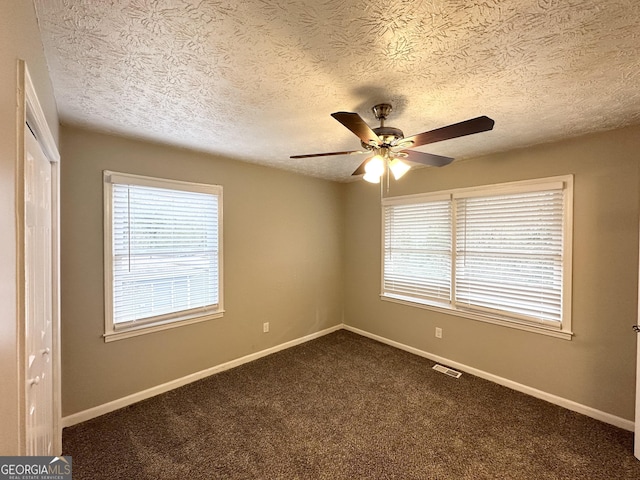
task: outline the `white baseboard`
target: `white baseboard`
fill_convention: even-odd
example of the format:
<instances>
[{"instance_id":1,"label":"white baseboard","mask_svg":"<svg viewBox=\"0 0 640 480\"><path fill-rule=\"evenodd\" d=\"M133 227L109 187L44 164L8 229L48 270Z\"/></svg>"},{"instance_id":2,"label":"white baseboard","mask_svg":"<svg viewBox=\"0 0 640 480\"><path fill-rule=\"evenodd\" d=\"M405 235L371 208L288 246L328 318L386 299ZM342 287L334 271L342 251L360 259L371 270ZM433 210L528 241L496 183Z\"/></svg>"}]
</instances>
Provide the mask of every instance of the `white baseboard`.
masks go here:
<instances>
[{"instance_id":1,"label":"white baseboard","mask_svg":"<svg viewBox=\"0 0 640 480\"><path fill-rule=\"evenodd\" d=\"M68 416L62 418L62 428L68 427L80 423L166 392L215 374L224 371L306 342L342 329L344 325L340 324L335 326L261 351L194 373L171 381L127 396Z\"/></svg>"},{"instance_id":2,"label":"white baseboard","mask_svg":"<svg viewBox=\"0 0 640 480\"><path fill-rule=\"evenodd\" d=\"M180 378L74 414L62 418L62 428L67 427L80 423L141 401L215 374L241 365L320 337L339 330L344 329L434 361L535 397L629 431L634 431L634 422L528 386L504 378L392 340L344 324L340 324L333 327L242 357Z\"/></svg>"},{"instance_id":3,"label":"white baseboard","mask_svg":"<svg viewBox=\"0 0 640 480\"><path fill-rule=\"evenodd\" d=\"M562 407L629 431L634 431L634 422L584 405L504 378L421 350L347 325L342 326L347 330L414 354L424 357L436 362L441 363L451 367L529 395L544 400Z\"/></svg>"}]
</instances>

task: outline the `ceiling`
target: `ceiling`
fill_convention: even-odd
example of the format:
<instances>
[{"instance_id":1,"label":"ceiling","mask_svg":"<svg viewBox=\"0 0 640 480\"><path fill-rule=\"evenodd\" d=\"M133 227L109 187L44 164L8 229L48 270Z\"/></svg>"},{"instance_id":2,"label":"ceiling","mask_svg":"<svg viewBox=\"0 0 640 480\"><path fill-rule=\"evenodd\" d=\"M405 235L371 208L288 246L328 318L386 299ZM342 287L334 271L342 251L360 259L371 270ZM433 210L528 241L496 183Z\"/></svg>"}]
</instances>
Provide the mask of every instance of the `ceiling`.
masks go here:
<instances>
[{"instance_id":1,"label":"ceiling","mask_svg":"<svg viewBox=\"0 0 640 480\"><path fill-rule=\"evenodd\" d=\"M185 147L337 181L346 181L366 156L340 156L292 160L289 155L360 149L359 140L329 115L337 111L357 111L372 127L379 126L370 110L375 103L392 103L393 111L385 124L402 129L407 136L485 114L497 121L493 131L423 146L419 150L460 159L640 123L640 3L636 0L278 0L34 0L60 116L63 123Z\"/></svg>"}]
</instances>

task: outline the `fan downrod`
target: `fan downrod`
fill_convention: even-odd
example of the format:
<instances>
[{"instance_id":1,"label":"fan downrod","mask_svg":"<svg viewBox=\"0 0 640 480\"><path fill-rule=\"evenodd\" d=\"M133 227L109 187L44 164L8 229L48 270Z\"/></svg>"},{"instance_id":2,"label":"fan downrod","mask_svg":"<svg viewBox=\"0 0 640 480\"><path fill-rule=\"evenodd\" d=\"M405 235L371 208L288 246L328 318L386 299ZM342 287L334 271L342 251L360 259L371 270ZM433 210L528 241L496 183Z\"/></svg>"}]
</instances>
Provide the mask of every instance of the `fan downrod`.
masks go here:
<instances>
[{"instance_id":1,"label":"fan downrod","mask_svg":"<svg viewBox=\"0 0 640 480\"><path fill-rule=\"evenodd\" d=\"M384 123L387 117L392 112L392 105L385 103L373 105L372 111L376 119L380 120L380 127L372 129L380 139L383 147L388 147L405 137L401 129L390 127L386 127Z\"/></svg>"}]
</instances>

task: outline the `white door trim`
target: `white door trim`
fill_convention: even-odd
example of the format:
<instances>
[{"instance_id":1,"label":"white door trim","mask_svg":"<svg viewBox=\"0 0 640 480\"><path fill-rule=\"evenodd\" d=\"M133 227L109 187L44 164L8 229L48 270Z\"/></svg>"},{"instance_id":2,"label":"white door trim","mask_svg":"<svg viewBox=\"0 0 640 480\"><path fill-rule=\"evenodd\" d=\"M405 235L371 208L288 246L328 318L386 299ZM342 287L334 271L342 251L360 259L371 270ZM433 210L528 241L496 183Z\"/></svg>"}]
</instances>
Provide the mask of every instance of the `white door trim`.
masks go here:
<instances>
[{"instance_id":1,"label":"white door trim","mask_svg":"<svg viewBox=\"0 0 640 480\"><path fill-rule=\"evenodd\" d=\"M25 130L27 121L51 165L52 211L52 318L53 329L52 334L53 389L54 393L53 405L54 430L53 453L59 456L62 452L60 352L60 223L60 203L59 199L60 183L60 157L55 140L48 125L25 61L18 59L17 124L16 195L16 214L17 232L16 236L17 272L17 305L18 385L20 407L19 452L25 456L26 448L25 357L25 258L24 243L25 239L24 202Z\"/></svg>"},{"instance_id":2,"label":"white door trim","mask_svg":"<svg viewBox=\"0 0 640 480\"><path fill-rule=\"evenodd\" d=\"M635 457L640 461L640 334L636 335L637 339L636 372L636 394L635 417L635 429L634 452ZM640 314L638 322L640 325Z\"/></svg>"},{"instance_id":3,"label":"white door trim","mask_svg":"<svg viewBox=\"0 0 640 480\"><path fill-rule=\"evenodd\" d=\"M634 447L634 454L637 459L640 460L640 331L636 336L636 378L635 401L635 424ZM640 298L639 296L638 309L638 316L636 319L636 323L640 325ZM639 283L639 293L640 291L640 281ZM639 274L640 272L640 265L639 267Z\"/></svg>"}]
</instances>

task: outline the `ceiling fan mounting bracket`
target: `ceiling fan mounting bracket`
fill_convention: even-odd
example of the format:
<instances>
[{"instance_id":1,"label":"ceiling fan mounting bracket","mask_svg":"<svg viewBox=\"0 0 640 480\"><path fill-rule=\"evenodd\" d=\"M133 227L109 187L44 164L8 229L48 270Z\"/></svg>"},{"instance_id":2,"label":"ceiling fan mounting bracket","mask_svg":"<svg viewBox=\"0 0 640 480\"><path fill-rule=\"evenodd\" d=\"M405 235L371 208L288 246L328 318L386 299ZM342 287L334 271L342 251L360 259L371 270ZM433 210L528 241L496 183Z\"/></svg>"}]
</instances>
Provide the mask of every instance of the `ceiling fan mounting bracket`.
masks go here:
<instances>
[{"instance_id":1,"label":"ceiling fan mounting bracket","mask_svg":"<svg viewBox=\"0 0 640 480\"><path fill-rule=\"evenodd\" d=\"M392 105L385 103L373 105L372 110L374 115L376 119L381 121L382 125L384 121L391 112L392 110Z\"/></svg>"}]
</instances>

